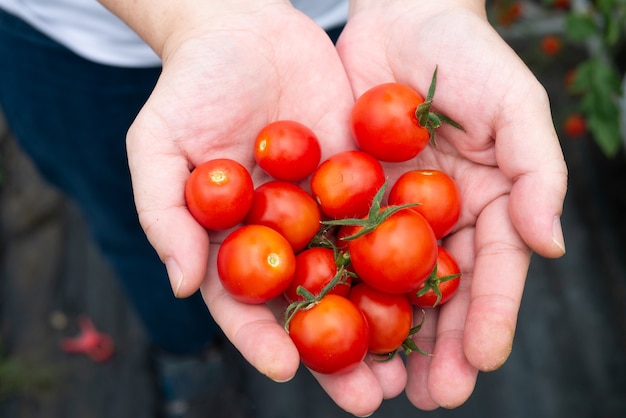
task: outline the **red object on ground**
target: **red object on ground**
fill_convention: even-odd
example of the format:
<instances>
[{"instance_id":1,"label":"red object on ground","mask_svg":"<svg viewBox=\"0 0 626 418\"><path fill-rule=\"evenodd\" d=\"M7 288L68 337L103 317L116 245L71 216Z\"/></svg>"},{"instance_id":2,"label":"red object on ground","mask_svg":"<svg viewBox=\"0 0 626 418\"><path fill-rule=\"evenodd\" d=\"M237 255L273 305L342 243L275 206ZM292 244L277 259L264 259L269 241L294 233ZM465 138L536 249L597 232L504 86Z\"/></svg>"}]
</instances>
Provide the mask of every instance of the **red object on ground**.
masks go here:
<instances>
[{"instance_id":1,"label":"red object on ground","mask_svg":"<svg viewBox=\"0 0 626 418\"><path fill-rule=\"evenodd\" d=\"M114 345L113 340L109 335L98 331L89 317L83 315L78 319L79 323L80 331L79 335L75 337L65 338L60 343L61 348L64 352L72 354L85 354L94 361L99 362L104 362L111 358L114 352Z\"/></svg>"}]
</instances>

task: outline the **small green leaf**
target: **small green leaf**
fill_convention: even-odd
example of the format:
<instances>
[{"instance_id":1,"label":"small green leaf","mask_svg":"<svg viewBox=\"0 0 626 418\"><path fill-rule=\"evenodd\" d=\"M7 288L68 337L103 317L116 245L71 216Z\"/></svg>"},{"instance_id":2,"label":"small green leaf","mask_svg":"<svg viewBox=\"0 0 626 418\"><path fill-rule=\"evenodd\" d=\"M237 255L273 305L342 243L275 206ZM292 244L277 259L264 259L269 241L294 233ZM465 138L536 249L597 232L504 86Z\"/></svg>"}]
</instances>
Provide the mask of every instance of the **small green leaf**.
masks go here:
<instances>
[{"instance_id":1,"label":"small green leaf","mask_svg":"<svg viewBox=\"0 0 626 418\"><path fill-rule=\"evenodd\" d=\"M611 47L617 45L620 39L621 31L622 27L621 26L623 22L619 19L611 16L607 16L606 22L605 33L604 38L607 45Z\"/></svg>"},{"instance_id":2,"label":"small green leaf","mask_svg":"<svg viewBox=\"0 0 626 418\"><path fill-rule=\"evenodd\" d=\"M599 29L591 16L586 14L572 14L574 13L566 15L565 24L566 32L572 40L580 42L599 32Z\"/></svg>"},{"instance_id":3,"label":"small green leaf","mask_svg":"<svg viewBox=\"0 0 626 418\"><path fill-rule=\"evenodd\" d=\"M607 119L601 118L596 114L593 114L588 117L588 125L595 141L606 156L610 158L615 156L622 146L618 119L616 118Z\"/></svg>"},{"instance_id":4,"label":"small green leaf","mask_svg":"<svg viewBox=\"0 0 626 418\"><path fill-rule=\"evenodd\" d=\"M597 9L606 14L611 14L620 1L612 0L596 0Z\"/></svg>"}]
</instances>

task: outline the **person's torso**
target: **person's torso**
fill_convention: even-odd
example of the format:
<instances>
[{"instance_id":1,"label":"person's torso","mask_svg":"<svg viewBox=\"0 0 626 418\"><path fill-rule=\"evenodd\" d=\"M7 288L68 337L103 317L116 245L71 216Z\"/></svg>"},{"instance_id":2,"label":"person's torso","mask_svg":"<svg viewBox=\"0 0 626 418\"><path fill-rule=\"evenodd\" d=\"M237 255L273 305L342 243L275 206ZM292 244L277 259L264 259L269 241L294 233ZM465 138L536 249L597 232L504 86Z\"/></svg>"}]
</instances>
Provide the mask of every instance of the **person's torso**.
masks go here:
<instances>
[{"instance_id":1,"label":"person's torso","mask_svg":"<svg viewBox=\"0 0 626 418\"><path fill-rule=\"evenodd\" d=\"M0 8L19 17L51 38L83 57L102 64L130 67L146 67L160 65L160 59L127 25L107 10L95 0L0 0ZM292 0L292 4L312 18L323 28L329 28L342 24L347 16L348 0Z\"/></svg>"}]
</instances>

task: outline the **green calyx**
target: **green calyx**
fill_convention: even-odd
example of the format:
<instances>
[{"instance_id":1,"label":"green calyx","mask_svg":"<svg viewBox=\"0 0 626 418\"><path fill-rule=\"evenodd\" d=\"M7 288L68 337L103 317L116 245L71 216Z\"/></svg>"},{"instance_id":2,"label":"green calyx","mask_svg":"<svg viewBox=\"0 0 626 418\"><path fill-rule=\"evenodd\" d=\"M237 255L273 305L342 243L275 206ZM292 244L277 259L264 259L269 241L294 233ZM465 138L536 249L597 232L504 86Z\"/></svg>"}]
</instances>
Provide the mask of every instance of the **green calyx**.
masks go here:
<instances>
[{"instance_id":1,"label":"green calyx","mask_svg":"<svg viewBox=\"0 0 626 418\"><path fill-rule=\"evenodd\" d=\"M461 125L445 115L444 114L431 112L435 91L436 90L437 74L438 67L436 67L434 71L428 93L425 101L418 106L415 113L417 119L420 125L428 130L431 144L435 146L436 145L435 136L435 130L440 127L444 123L448 124L460 130L465 131Z\"/></svg>"},{"instance_id":2,"label":"green calyx","mask_svg":"<svg viewBox=\"0 0 626 418\"><path fill-rule=\"evenodd\" d=\"M419 205L414 203L409 204L388 206L381 210L381 205L387 184L386 180L374 196L370 209L366 218L353 218L325 221L321 223L328 226L360 226L361 228L358 232L342 239L346 241L353 240L375 230L379 225L394 214L401 210Z\"/></svg>"},{"instance_id":3,"label":"green calyx","mask_svg":"<svg viewBox=\"0 0 626 418\"><path fill-rule=\"evenodd\" d=\"M422 296L430 290L434 292L436 296L436 300L432 307L436 307L441 301L442 295L440 288L440 284L459 277L462 275L460 274L453 274L440 277L437 276L437 270L438 266L436 264L432 272L426 280L423 287L422 287L417 291L416 296Z\"/></svg>"}]
</instances>

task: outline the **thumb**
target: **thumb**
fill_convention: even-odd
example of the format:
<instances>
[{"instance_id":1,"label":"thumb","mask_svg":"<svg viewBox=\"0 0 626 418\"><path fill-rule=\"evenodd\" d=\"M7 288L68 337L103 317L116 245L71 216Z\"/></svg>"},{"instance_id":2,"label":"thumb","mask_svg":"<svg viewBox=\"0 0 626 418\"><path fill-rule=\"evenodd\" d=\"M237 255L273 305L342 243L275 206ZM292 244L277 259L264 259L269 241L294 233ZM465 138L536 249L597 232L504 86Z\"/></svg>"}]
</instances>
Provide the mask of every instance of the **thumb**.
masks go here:
<instances>
[{"instance_id":1,"label":"thumb","mask_svg":"<svg viewBox=\"0 0 626 418\"><path fill-rule=\"evenodd\" d=\"M547 95L543 87L536 81L535 90L523 104L517 103L515 117L511 117L508 122L496 127L496 157L501 168L509 178L514 179L510 195L509 215L523 240L539 255L552 258L561 257L565 252L565 245L560 220L567 184L567 169L551 116Z\"/></svg>"},{"instance_id":2,"label":"thumb","mask_svg":"<svg viewBox=\"0 0 626 418\"><path fill-rule=\"evenodd\" d=\"M142 129L141 122L137 121L130 129L127 136L127 148L135 201L140 223L152 245L165 265L175 297L186 297L197 291L205 277L207 270L209 239L207 231L195 221L186 206L184 194L185 183L190 173L189 163L184 156L176 151L169 141L150 135L150 130Z\"/></svg>"}]
</instances>

